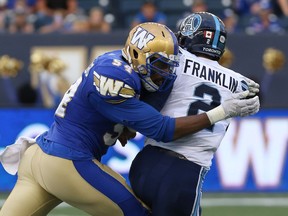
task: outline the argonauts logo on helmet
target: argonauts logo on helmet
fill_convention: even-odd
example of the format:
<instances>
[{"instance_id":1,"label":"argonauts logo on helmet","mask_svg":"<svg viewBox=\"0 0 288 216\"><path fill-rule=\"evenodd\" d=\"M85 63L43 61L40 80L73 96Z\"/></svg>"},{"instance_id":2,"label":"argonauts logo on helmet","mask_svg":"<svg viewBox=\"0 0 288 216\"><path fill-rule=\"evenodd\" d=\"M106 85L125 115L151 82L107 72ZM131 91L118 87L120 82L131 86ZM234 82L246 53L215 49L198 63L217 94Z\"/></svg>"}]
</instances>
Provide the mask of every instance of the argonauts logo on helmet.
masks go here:
<instances>
[{"instance_id":1,"label":"argonauts logo on helmet","mask_svg":"<svg viewBox=\"0 0 288 216\"><path fill-rule=\"evenodd\" d=\"M201 16L197 14L192 14L194 15L190 16L184 20L180 28L182 36L190 36L197 31L201 24L202 20Z\"/></svg>"}]
</instances>

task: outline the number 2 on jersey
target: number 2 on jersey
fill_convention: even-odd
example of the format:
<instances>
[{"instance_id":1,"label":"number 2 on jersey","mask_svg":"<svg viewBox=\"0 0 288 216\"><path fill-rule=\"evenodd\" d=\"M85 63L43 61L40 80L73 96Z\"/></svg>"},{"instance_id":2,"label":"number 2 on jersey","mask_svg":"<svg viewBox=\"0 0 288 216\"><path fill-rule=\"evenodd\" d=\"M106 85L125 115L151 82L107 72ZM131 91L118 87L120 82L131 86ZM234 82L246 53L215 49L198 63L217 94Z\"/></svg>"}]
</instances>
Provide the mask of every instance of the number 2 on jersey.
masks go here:
<instances>
[{"instance_id":1,"label":"number 2 on jersey","mask_svg":"<svg viewBox=\"0 0 288 216\"><path fill-rule=\"evenodd\" d=\"M209 86L205 84L201 84L195 88L194 96L201 98L201 99L194 102L190 104L189 109L187 114L190 115L197 115L199 110L206 111L208 111L216 107L221 104L221 96L219 92L216 88ZM203 101L205 95L211 96L212 101L211 102L210 104L203 102ZM212 133L214 125L211 126L207 128L207 129L211 131Z\"/></svg>"}]
</instances>

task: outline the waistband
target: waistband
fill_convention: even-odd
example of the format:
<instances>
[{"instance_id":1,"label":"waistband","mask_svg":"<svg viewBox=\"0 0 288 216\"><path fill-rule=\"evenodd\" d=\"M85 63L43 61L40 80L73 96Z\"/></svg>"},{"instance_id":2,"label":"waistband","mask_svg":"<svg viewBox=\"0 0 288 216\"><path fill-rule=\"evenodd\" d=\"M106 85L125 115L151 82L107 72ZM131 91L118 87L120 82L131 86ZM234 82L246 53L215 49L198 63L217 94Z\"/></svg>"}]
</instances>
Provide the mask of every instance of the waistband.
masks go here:
<instances>
[{"instance_id":1,"label":"waistband","mask_svg":"<svg viewBox=\"0 0 288 216\"><path fill-rule=\"evenodd\" d=\"M179 158L180 159L184 160L188 160L185 156L174 151L160 147L159 146L147 145L146 147L150 146L152 148L156 149L156 150L165 154L168 155Z\"/></svg>"}]
</instances>

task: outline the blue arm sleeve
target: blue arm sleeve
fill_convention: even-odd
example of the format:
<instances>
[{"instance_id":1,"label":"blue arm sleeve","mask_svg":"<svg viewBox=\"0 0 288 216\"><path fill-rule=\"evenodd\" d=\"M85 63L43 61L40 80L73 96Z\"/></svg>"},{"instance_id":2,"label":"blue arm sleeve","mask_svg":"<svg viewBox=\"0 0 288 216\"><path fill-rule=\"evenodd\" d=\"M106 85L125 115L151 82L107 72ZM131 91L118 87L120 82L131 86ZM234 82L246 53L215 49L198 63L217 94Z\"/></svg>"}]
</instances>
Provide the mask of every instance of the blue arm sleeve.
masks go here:
<instances>
[{"instance_id":1,"label":"blue arm sleeve","mask_svg":"<svg viewBox=\"0 0 288 216\"><path fill-rule=\"evenodd\" d=\"M122 124L135 130L147 137L154 139L157 141L168 142L173 140L173 138L175 127L175 119L168 116L163 116L155 109L149 105L135 98L128 99L124 102L117 104L111 104L106 102L93 94L89 96L90 103L99 110L101 108L101 114L113 122Z\"/></svg>"}]
</instances>

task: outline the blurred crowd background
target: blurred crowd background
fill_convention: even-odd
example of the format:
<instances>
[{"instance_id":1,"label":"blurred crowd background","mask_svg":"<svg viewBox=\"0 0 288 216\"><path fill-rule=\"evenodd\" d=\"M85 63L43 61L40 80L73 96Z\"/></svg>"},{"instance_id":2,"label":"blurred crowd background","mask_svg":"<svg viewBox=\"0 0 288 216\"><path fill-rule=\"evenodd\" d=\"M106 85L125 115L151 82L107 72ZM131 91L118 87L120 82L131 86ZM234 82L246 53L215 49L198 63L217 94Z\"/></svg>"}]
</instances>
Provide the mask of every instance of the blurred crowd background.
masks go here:
<instances>
[{"instance_id":1,"label":"blurred crowd background","mask_svg":"<svg viewBox=\"0 0 288 216\"><path fill-rule=\"evenodd\" d=\"M237 32L243 32L247 34L255 34L267 32L271 32L277 34L284 34L288 29L288 0L168 0L156 0L152 1L134 0L0 0L0 33L22 33L26 34L35 33L45 34L50 33L73 33L102 32L106 33L116 29L128 29L140 22L150 21L154 21L166 24L173 30L175 30L180 19L189 13L200 11L209 11L219 16L225 22L228 32L232 33Z\"/></svg>"},{"instance_id":2,"label":"blurred crowd background","mask_svg":"<svg viewBox=\"0 0 288 216\"><path fill-rule=\"evenodd\" d=\"M283 97L282 93L288 90L288 67L285 63L288 47L287 43L288 21L288 0L134 0L0 0L0 44L2 44L0 51L0 107L37 106L51 108L55 108L70 85L81 73L93 58L106 51L122 47L131 28L140 23L152 21L165 24L175 32L181 20L192 12L206 11L214 13L222 19L225 24L228 34L227 49L219 63L255 80L261 84L261 95L262 107L275 108L288 108L288 97Z\"/></svg>"}]
</instances>

